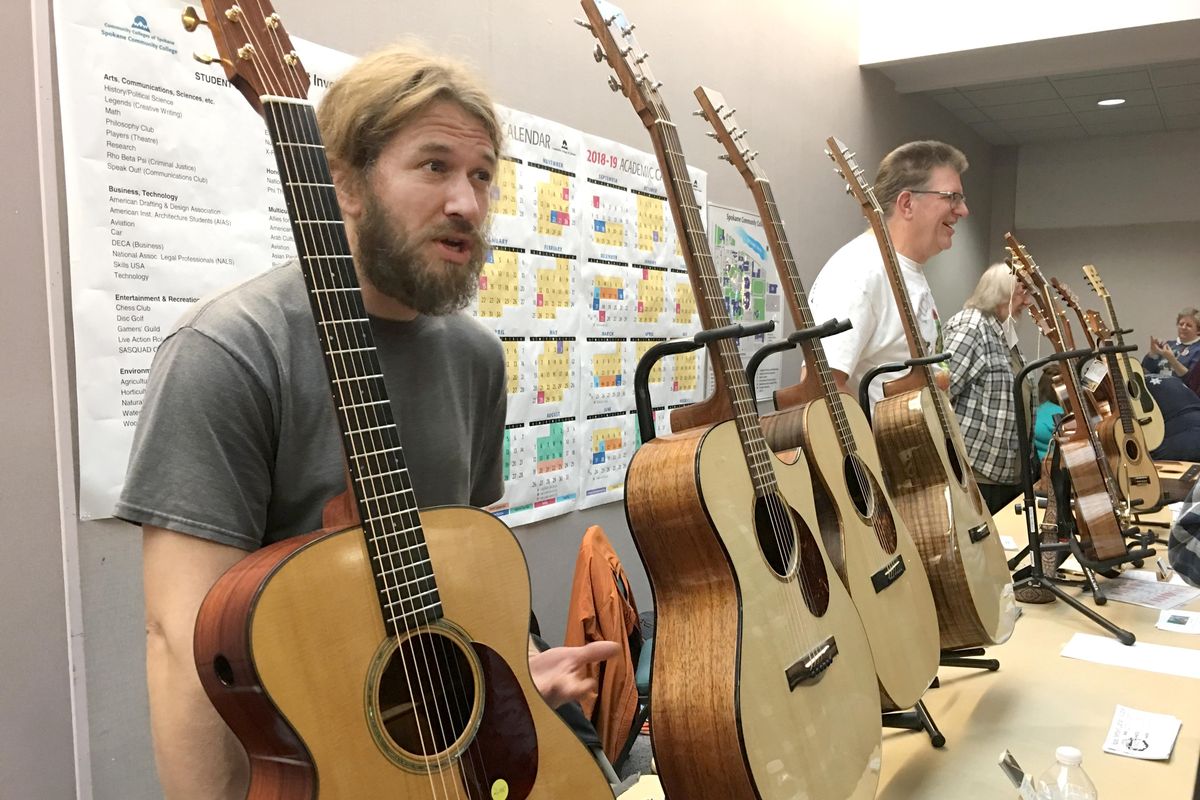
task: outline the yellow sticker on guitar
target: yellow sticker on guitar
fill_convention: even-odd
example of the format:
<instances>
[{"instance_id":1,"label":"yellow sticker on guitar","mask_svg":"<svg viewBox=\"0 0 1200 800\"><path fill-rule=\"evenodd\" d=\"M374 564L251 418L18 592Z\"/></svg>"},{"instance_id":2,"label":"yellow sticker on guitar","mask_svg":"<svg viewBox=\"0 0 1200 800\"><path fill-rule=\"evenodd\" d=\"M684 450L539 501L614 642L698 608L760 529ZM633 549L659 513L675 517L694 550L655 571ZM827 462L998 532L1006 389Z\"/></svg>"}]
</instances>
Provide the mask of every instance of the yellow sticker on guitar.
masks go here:
<instances>
[{"instance_id":1,"label":"yellow sticker on guitar","mask_svg":"<svg viewBox=\"0 0 1200 800\"><path fill-rule=\"evenodd\" d=\"M509 788L507 782L502 779L498 779L492 784L491 791L492 800L507 800L509 793Z\"/></svg>"}]
</instances>

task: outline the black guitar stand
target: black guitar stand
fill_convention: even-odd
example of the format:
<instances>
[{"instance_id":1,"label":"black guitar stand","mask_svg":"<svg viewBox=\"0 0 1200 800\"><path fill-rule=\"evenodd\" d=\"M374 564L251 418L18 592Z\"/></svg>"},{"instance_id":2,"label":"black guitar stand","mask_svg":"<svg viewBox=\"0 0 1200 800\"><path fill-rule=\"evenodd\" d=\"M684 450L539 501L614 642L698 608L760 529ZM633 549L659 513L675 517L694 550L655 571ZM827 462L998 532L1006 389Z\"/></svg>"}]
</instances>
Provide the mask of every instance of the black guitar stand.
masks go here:
<instances>
[{"instance_id":1,"label":"black guitar stand","mask_svg":"<svg viewBox=\"0 0 1200 800\"><path fill-rule=\"evenodd\" d=\"M767 333L774 330L774 320L744 325L734 324L700 332L691 337L660 342L649 348L639 360L634 377L634 392L637 418L642 444L655 438L654 410L649 385L650 373L656 364L664 357L692 352L713 342L726 339L735 339Z\"/></svg>"},{"instance_id":2,"label":"black guitar stand","mask_svg":"<svg viewBox=\"0 0 1200 800\"><path fill-rule=\"evenodd\" d=\"M1020 509L1025 515L1028 544L1008 562L1010 571L1029 553L1031 564L1014 575L1016 590L1027 587L1046 590L1095 623L1126 646L1135 643L1135 634L1117 626L1061 589L1059 584L1065 583L1082 586L1091 591L1096 605L1104 605L1107 601L1093 576L1096 571L1105 572L1121 564L1139 561L1155 553L1144 546L1146 539L1137 529L1121 532L1140 546L1118 558L1103 560L1092 559L1087 556L1079 539L1072 509L1070 476L1057 457L1051 460L1050 480L1055 490L1057 533L1060 541L1053 544L1041 544L1041 528L1037 519L1038 499L1035 495L1034 484L1041 467L1033 453L1029 425L1024 406L1024 382L1032 371L1052 362L1065 362L1113 352L1124 352L1135 348L1105 347L1096 349L1080 349L1052 354L1029 363L1019 371L1014 381L1015 408L1017 417L1019 457L1021 463L1024 500ZM1068 551L1074 555L1084 570L1085 580L1080 582L1063 581L1045 574L1042 557L1043 551L1058 553ZM1074 364L1063 364L1066 369L1078 369L1078 361Z\"/></svg>"},{"instance_id":3,"label":"black guitar stand","mask_svg":"<svg viewBox=\"0 0 1200 800\"><path fill-rule=\"evenodd\" d=\"M763 360L776 353L783 352L794 348L804 341L817 338L823 338L841 333L850 329L853 324L847 319L839 320L834 317L825 322L815 326L798 330L783 340L763 347L753 354L748 361L745 369L748 383L752 392L754 391L756 373Z\"/></svg>"}]
</instances>

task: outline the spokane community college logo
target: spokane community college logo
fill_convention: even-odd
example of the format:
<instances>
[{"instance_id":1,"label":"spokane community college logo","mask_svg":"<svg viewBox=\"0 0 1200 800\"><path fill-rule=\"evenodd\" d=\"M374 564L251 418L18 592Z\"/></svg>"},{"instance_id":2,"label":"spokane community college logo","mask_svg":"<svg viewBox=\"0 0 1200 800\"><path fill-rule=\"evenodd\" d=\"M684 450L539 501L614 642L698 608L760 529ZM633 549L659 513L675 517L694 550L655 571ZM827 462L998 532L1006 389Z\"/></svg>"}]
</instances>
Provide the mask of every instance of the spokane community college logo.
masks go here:
<instances>
[{"instance_id":1,"label":"spokane community college logo","mask_svg":"<svg viewBox=\"0 0 1200 800\"><path fill-rule=\"evenodd\" d=\"M141 31L149 35L150 31L150 28L145 17L139 15L134 18L131 26L133 29Z\"/></svg>"},{"instance_id":2,"label":"spokane community college logo","mask_svg":"<svg viewBox=\"0 0 1200 800\"><path fill-rule=\"evenodd\" d=\"M178 52L174 40L153 34L146 17L140 14L135 16L130 24L125 26L109 22L104 22L100 31L103 36L145 46L174 55Z\"/></svg>"}]
</instances>

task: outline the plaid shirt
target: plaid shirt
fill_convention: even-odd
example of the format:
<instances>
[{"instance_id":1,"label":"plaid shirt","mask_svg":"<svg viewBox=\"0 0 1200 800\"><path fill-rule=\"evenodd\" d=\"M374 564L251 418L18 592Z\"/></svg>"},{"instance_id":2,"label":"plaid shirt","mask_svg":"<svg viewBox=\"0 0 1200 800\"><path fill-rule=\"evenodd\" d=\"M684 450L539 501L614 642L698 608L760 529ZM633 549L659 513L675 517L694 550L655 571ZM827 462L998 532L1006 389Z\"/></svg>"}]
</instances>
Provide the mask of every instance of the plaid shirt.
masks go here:
<instances>
[{"instance_id":1,"label":"plaid shirt","mask_svg":"<svg viewBox=\"0 0 1200 800\"><path fill-rule=\"evenodd\" d=\"M964 439L968 459L973 470L988 483L1015 484L1020 480L1015 403L1013 393L1014 374L1003 329L995 317L968 307L951 317L944 328L945 348L950 354L949 363L951 375L949 393Z\"/></svg>"},{"instance_id":2,"label":"plaid shirt","mask_svg":"<svg viewBox=\"0 0 1200 800\"><path fill-rule=\"evenodd\" d=\"M1195 586L1200 586L1200 483L1192 489L1185 501L1181 513L1172 527L1168 550L1168 559L1172 568L1187 582Z\"/></svg>"}]
</instances>

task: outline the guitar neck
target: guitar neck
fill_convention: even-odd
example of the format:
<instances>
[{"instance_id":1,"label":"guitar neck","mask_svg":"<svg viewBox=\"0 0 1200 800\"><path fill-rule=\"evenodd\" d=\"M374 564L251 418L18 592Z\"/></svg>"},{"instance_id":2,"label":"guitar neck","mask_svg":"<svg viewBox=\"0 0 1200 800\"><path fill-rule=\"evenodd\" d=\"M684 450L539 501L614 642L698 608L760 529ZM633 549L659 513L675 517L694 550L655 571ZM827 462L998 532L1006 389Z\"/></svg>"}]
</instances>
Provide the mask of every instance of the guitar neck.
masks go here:
<instances>
[{"instance_id":1,"label":"guitar neck","mask_svg":"<svg viewBox=\"0 0 1200 800\"><path fill-rule=\"evenodd\" d=\"M751 183L751 189L761 216L767 222L766 231L769 246L777 264L782 266L787 277L790 290L785 293L797 329L811 328L816 325L808 300L769 182L763 177ZM840 447L845 455L855 449L841 394L838 389L825 355L821 338L805 340L801 346L804 354L806 367L816 374L834 420Z\"/></svg>"},{"instance_id":2,"label":"guitar neck","mask_svg":"<svg viewBox=\"0 0 1200 800\"><path fill-rule=\"evenodd\" d=\"M658 159L667 178L666 187L669 201L703 326L708 330L730 325L725 297L708 245L701 212L689 176L676 128L660 101L655 105L656 117L648 126ZM743 362L735 339L721 339L709 348L713 363L719 377L716 382L718 392L723 386L732 406L734 419L757 495L764 496L777 490L771 452L762 432L752 390L746 379Z\"/></svg>"},{"instance_id":3,"label":"guitar neck","mask_svg":"<svg viewBox=\"0 0 1200 800\"><path fill-rule=\"evenodd\" d=\"M328 376L354 494L376 578L380 609L391 634L436 620L443 612L408 471L354 266L313 106L304 100L276 97L264 100L263 112L271 137L296 244Z\"/></svg>"}]
</instances>

